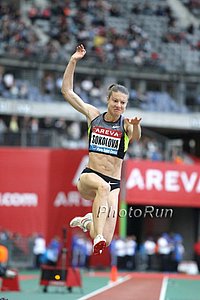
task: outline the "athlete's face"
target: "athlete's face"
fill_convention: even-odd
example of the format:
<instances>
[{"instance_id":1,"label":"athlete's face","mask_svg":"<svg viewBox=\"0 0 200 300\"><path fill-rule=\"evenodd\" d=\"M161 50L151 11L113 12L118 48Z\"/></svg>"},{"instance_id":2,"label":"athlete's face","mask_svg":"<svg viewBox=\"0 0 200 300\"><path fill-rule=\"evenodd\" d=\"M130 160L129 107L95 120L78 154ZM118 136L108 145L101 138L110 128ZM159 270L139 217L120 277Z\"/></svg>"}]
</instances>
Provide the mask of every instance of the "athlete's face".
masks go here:
<instances>
[{"instance_id":1,"label":"athlete's face","mask_svg":"<svg viewBox=\"0 0 200 300\"><path fill-rule=\"evenodd\" d=\"M111 114L118 115L122 114L125 110L128 102L128 96L126 94L119 92L112 92L112 93L109 99L108 100L108 110Z\"/></svg>"}]
</instances>

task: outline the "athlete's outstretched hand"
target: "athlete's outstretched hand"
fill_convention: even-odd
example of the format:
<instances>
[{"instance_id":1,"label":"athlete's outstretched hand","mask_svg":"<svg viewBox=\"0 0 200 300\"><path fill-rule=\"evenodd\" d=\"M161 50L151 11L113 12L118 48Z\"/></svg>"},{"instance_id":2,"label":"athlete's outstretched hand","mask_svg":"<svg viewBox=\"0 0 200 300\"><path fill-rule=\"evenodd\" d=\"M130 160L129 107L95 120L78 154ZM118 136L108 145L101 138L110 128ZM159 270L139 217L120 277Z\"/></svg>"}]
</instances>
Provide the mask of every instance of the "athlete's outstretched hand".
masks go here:
<instances>
[{"instance_id":1,"label":"athlete's outstretched hand","mask_svg":"<svg viewBox=\"0 0 200 300\"><path fill-rule=\"evenodd\" d=\"M77 61L81 59L85 56L86 52L86 51L83 45L82 44L78 46L77 45L76 51L72 56L72 58L76 60Z\"/></svg>"},{"instance_id":2,"label":"athlete's outstretched hand","mask_svg":"<svg viewBox=\"0 0 200 300\"><path fill-rule=\"evenodd\" d=\"M127 120L129 124L136 125L138 125L140 122L142 118L138 118L137 117L133 118L129 118L125 119Z\"/></svg>"}]
</instances>

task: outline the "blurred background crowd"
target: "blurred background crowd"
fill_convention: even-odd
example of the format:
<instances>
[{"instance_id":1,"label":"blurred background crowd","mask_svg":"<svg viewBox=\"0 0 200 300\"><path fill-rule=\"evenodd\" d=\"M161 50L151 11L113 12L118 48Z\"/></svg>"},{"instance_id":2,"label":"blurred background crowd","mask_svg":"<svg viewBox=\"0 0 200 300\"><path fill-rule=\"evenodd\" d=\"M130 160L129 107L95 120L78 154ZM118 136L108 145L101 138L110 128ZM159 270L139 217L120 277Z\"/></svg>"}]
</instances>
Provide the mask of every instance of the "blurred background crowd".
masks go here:
<instances>
[{"instance_id":1,"label":"blurred background crowd","mask_svg":"<svg viewBox=\"0 0 200 300\"><path fill-rule=\"evenodd\" d=\"M113 240L109 248L110 262L111 266L114 265L120 270L125 271L150 271L173 272L181 272L180 265L184 260L187 255L184 245L184 238L178 233L162 233L157 236L147 236L139 243L134 235L128 236L125 239L115 235ZM61 259L62 251L63 247L65 247L61 238L57 236L52 237L51 241L48 244L45 239L41 234L35 233L27 239L20 235L20 234L1 229L0 234L0 244L6 246L10 252L9 263L12 267L19 266L31 269L40 269L41 265L43 264L51 266L56 266ZM74 267L80 267L87 271L92 271L93 267L91 266L92 246L92 241L84 234L78 231L72 236L71 248L67 250L67 255L71 265ZM200 271L200 238L193 246L193 257ZM101 268L101 264L97 264L96 268Z\"/></svg>"}]
</instances>

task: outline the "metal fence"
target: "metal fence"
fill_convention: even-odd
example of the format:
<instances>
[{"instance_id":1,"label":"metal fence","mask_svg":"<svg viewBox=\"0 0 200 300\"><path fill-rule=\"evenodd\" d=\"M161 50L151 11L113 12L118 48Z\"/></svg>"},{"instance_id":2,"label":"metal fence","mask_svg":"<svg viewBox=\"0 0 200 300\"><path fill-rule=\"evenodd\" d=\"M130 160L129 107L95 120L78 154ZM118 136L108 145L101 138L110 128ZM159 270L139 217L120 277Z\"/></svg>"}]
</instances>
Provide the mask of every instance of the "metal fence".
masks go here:
<instances>
[{"instance_id":1,"label":"metal fence","mask_svg":"<svg viewBox=\"0 0 200 300\"><path fill-rule=\"evenodd\" d=\"M1 243L5 245L8 249L9 253L9 260L8 265L12 267L13 268L21 268L30 269L34 268L34 263L33 244L33 240L23 237L20 236L15 238L9 239L3 242L1 240Z\"/></svg>"},{"instance_id":2,"label":"metal fence","mask_svg":"<svg viewBox=\"0 0 200 300\"><path fill-rule=\"evenodd\" d=\"M66 133L60 133L54 129L41 129L36 133L24 129L16 133L8 131L0 134L0 146L8 146L15 147L13 146L22 147L46 147L57 148L80 149L86 149L88 145L87 141L84 138L79 140L70 138ZM162 154L162 160L169 161L173 159L172 155L174 150L180 154L180 156L183 152L183 142L179 139L171 140L157 133L145 128L142 128L143 135L151 138L156 141L160 146Z\"/></svg>"},{"instance_id":3,"label":"metal fence","mask_svg":"<svg viewBox=\"0 0 200 300\"><path fill-rule=\"evenodd\" d=\"M56 130L39 130L41 131L35 133L28 130L20 130L22 131L16 133L7 131L9 132L0 133L0 145L3 146L12 146L31 147L58 147L59 145L59 136Z\"/></svg>"}]
</instances>

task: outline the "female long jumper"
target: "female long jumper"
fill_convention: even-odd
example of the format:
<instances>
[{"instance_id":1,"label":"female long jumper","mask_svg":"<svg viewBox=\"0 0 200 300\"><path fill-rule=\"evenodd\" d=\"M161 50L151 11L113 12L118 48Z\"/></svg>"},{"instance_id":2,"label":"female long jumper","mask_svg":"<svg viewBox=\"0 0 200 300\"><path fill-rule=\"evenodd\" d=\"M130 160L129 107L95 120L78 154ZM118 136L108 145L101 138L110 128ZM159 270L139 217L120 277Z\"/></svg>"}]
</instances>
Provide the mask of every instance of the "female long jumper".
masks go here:
<instances>
[{"instance_id":1,"label":"female long jumper","mask_svg":"<svg viewBox=\"0 0 200 300\"><path fill-rule=\"evenodd\" d=\"M90 235L93 240L93 250L94 254L101 254L107 245L108 247L112 240L116 224L118 204L118 199L120 188L120 182L123 159L128 148L129 141L139 140L141 135L140 118L135 117L131 119L125 119L122 115L126 108L128 101L129 93L126 87L118 84L113 84L108 88L107 105L107 111L101 114L97 108L92 105L86 103L74 92L73 88L74 74L77 62L85 56L86 51L83 45L79 45L74 53L71 57L64 73L62 85L62 93L66 101L87 118L88 125L89 151L89 161L87 166L83 171L77 184L78 191L84 199L93 200L92 213L89 213L82 217L75 217L70 223L71 227L80 227L84 232L89 231ZM109 210L116 211L109 217Z\"/></svg>"}]
</instances>

